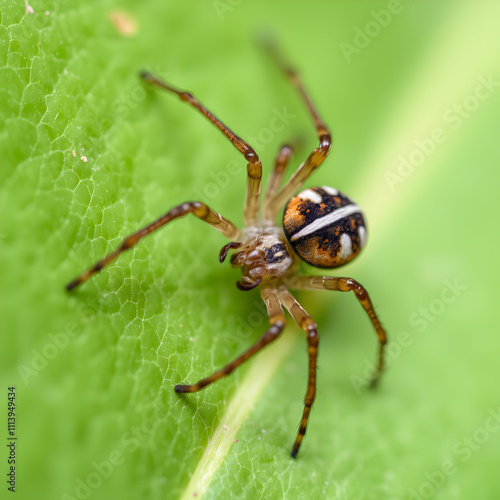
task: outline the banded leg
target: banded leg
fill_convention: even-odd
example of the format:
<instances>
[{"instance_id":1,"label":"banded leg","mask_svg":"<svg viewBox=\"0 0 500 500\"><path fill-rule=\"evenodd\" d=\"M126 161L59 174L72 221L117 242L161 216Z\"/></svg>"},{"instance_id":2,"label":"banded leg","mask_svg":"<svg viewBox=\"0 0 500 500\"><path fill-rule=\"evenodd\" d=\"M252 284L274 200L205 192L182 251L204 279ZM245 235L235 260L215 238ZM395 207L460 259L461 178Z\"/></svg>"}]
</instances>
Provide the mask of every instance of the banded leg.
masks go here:
<instances>
[{"instance_id":1,"label":"banded leg","mask_svg":"<svg viewBox=\"0 0 500 500\"><path fill-rule=\"evenodd\" d=\"M161 217L144 228L126 237L119 248L105 257L94 265L94 266L66 285L66 289L69 291L87 280L94 274L113 261L123 252L134 246L145 236L151 233L176 218L181 217L190 213L203 220L222 233L230 239L235 239L239 235L240 231L236 226L216 212L209 208L206 204L199 202L186 202L182 204L174 207Z\"/></svg>"},{"instance_id":2,"label":"banded leg","mask_svg":"<svg viewBox=\"0 0 500 500\"><path fill-rule=\"evenodd\" d=\"M293 288L300 289L335 290L345 292L353 291L358 300L368 315L375 329L379 343L379 350L377 367L369 386L375 387L384 369L384 347L387 342L387 335L376 314L369 296L365 288L353 279L349 278L343 278L314 276L315 277L293 277Z\"/></svg>"},{"instance_id":3,"label":"banded leg","mask_svg":"<svg viewBox=\"0 0 500 500\"><path fill-rule=\"evenodd\" d=\"M331 147L331 135L327 127L319 115L296 70L289 65L282 55L278 48L272 41L267 41L266 46L272 58L287 76L298 91L307 108L313 119L319 141L319 145L299 167L282 189L275 194L269 204L269 212L275 214L302 185L312 172L322 164L326 157Z\"/></svg>"},{"instance_id":4,"label":"banded leg","mask_svg":"<svg viewBox=\"0 0 500 500\"><path fill-rule=\"evenodd\" d=\"M268 344L277 338L281 333L285 325L285 317L279 301L276 292L272 287L261 286L261 296L266 305L267 310L271 326L260 338L255 344L244 352L234 360L218 371L192 385L175 385L174 390L179 393L184 393L197 392L212 383L228 375Z\"/></svg>"},{"instance_id":5,"label":"banded leg","mask_svg":"<svg viewBox=\"0 0 500 500\"><path fill-rule=\"evenodd\" d=\"M297 437L291 452L292 458L296 457L303 438L306 432L307 424L311 408L315 399L316 391L316 382L317 360L318 344L319 340L317 332L317 325L301 306L289 291L285 288L281 288L279 292L279 298L283 304L300 328L304 330L307 334L309 362L309 373L308 382L303 413Z\"/></svg>"},{"instance_id":6,"label":"banded leg","mask_svg":"<svg viewBox=\"0 0 500 500\"><path fill-rule=\"evenodd\" d=\"M274 222L275 214L269 211L269 203L279 188L286 168L293 153L293 148L289 145L283 145L275 159L274 168L269 178L267 188L263 200L263 212L264 220L267 221Z\"/></svg>"},{"instance_id":7,"label":"banded leg","mask_svg":"<svg viewBox=\"0 0 500 500\"><path fill-rule=\"evenodd\" d=\"M222 132L230 141L233 145L244 157L247 161L247 173L248 179L247 190L244 208L244 221L246 226L251 225L257 221L257 217L259 206L261 184L262 172L262 166L259 157L253 148L245 141L237 135L198 101L191 93L176 88L147 72L142 72L141 77L150 84L165 90L175 93L182 101L186 102L195 108Z\"/></svg>"}]
</instances>

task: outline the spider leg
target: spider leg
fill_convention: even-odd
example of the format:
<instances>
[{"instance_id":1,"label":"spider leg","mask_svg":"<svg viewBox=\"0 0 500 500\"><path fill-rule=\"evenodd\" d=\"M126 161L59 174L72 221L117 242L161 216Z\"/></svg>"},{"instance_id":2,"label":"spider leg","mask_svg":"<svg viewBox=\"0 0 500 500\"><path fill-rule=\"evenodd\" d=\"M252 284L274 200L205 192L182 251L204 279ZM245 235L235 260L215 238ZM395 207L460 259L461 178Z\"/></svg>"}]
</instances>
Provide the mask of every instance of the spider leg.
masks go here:
<instances>
[{"instance_id":1,"label":"spider leg","mask_svg":"<svg viewBox=\"0 0 500 500\"><path fill-rule=\"evenodd\" d=\"M121 253L136 245L143 237L153 232L176 218L181 217L190 213L203 220L222 233L230 239L234 239L238 237L240 230L236 226L203 203L199 202L186 202L182 204L174 207L161 217L152 223L125 238L119 248L105 257L94 265L94 266L65 286L68 291L88 280L89 278L118 257Z\"/></svg>"},{"instance_id":2,"label":"spider leg","mask_svg":"<svg viewBox=\"0 0 500 500\"><path fill-rule=\"evenodd\" d=\"M275 214L269 211L269 203L279 188L286 168L293 153L293 149L291 145L286 144L281 147L275 159L274 168L268 180L267 188L263 200L263 213L264 219L273 222Z\"/></svg>"},{"instance_id":3,"label":"spider leg","mask_svg":"<svg viewBox=\"0 0 500 500\"><path fill-rule=\"evenodd\" d=\"M234 360L218 371L192 385L176 385L174 390L179 393L195 392L199 391L208 385L228 375L232 372L239 366L259 351L265 346L276 339L281 333L285 325L285 317L276 292L272 287L261 286L261 296L266 305L271 326L260 338L255 344L244 352Z\"/></svg>"},{"instance_id":4,"label":"spider leg","mask_svg":"<svg viewBox=\"0 0 500 500\"><path fill-rule=\"evenodd\" d=\"M247 161L247 173L248 179L247 190L244 208L244 221L246 226L252 225L257 221L257 217L259 206L262 172L262 166L259 157L253 148L245 141L237 135L198 101L197 98L190 93L176 88L147 72L142 72L141 77L150 84L160 88L177 94L181 100L186 102L195 108L222 132L230 141L237 150L244 156Z\"/></svg>"},{"instance_id":5,"label":"spider leg","mask_svg":"<svg viewBox=\"0 0 500 500\"><path fill-rule=\"evenodd\" d=\"M289 291L285 288L280 288L279 293L279 298L283 304L300 328L304 330L307 334L309 361L309 373L308 382L303 413L297 437L293 446L291 454L294 459L297 455L298 451L306 431L309 416L311 408L315 399L316 391L316 379L317 363L318 341L319 341L316 324Z\"/></svg>"},{"instance_id":6,"label":"spider leg","mask_svg":"<svg viewBox=\"0 0 500 500\"><path fill-rule=\"evenodd\" d=\"M319 147L313 150L306 160L298 168L281 190L274 194L268 205L268 213L271 219L288 200L302 185L315 169L319 167L325 159L331 147L331 135L327 127L319 115L296 70L290 66L281 53L275 43L269 40L265 44L265 46L275 62L286 75L299 93L313 119L319 141Z\"/></svg>"},{"instance_id":7,"label":"spider leg","mask_svg":"<svg viewBox=\"0 0 500 500\"><path fill-rule=\"evenodd\" d=\"M294 277L290 283L291 287L297 289L335 290L345 292L353 291L361 305L368 315L375 329L379 343L379 352L376 370L369 385L374 388L379 380L385 366L384 359L384 347L387 342L387 335L376 314L369 296L365 288L353 279L349 278L340 278L324 276L316 276L310 277L304 276L302 277Z\"/></svg>"}]
</instances>

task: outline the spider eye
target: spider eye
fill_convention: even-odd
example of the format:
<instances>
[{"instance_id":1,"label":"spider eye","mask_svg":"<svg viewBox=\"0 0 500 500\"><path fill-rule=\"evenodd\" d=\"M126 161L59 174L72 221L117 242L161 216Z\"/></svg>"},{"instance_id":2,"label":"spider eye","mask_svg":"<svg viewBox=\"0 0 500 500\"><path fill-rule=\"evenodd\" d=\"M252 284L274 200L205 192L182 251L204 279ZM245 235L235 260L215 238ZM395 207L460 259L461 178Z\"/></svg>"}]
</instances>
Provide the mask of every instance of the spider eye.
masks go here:
<instances>
[{"instance_id":1,"label":"spider eye","mask_svg":"<svg viewBox=\"0 0 500 500\"><path fill-rule=\"evenodd\" d=\"M281 244L276 244L266 250L266 259L268 263L274 263L279 262L286 258L288 254L287 253L285 245Z\"/></svg>"}]
</instances>

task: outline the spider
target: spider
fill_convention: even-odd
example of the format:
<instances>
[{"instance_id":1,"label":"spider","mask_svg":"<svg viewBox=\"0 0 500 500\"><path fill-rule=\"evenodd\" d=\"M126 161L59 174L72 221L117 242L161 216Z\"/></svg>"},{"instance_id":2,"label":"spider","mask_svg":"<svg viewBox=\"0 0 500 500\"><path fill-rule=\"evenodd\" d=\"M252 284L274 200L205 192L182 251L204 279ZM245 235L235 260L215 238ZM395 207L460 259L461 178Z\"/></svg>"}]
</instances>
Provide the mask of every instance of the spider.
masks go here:
<instances>
[{"instance_id":1,"label":"spider","mask_svg":"<svg viewBox=\"0 0 500 500\"><path fill-rule=\"evenodd\" d=\"M356 280L345 277L317 276L302 276L297 272L301 260L319 268L335 268L345 264L357 256L366 241L366 228L361 210L352 200L338 190L327 186L306 189L293 196L308 178L324 161L331 147L331 134L316 110L298 74L283 57L276 47L268 46L271 56L297 90L314 122L319 144L280 189L284 173L293 153L293 146L286 144L280 148L260 207L262 165L258 155L251 145L237 135L198 101L191 93L176 88L148 72L141 73L141 78L150 85L177 95L183 101L189 104L220 130L246 160L248 181L244 209L244 225L241 229L200 201L189 201L176 206L154 222L125 238L119 248L105 257L66 286L68 291L77 287L118 257L123 252L133 247L144 237L177 218L191 214L206 222L230 240L219 252L219 261L224 262L229 251L234 250L229 262L234 268L241 268L243 277L235 283L240 290L247 291L259 286L262 299L266 305L270 326L257 342L223 368L191 385L176 385L174 389L177 393L197 392L229 374L267 345L279 337L285 326L284 306L298 325L307 335L309 366L308 381L302 417L291 455L296 457L305 434L309 416L316 394L316 369L318 349L317 325L288 289L309 289L353 292L371 320L378 338L379 346L377 366L370 385L375 386L383 371L386 334L378 319L366 290ZM283 218L283 228L276 224L278 212L288 199Z\"/></svg>"}]
</instances>

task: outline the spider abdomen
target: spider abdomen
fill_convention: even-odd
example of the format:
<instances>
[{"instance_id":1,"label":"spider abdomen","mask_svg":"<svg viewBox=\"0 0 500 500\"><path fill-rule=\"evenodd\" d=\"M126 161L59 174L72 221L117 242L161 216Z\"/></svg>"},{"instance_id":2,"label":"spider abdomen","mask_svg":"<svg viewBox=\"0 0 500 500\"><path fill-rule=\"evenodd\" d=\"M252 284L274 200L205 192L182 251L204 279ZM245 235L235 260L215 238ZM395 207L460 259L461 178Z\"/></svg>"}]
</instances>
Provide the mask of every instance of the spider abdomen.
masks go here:
<instances>
[{"instance_id":1,"label":"spider abdomen","mask_svg":"<svg viewBox=\"0 0 500 500\"><path fill-rule=\"evenodd\" d=\"M302 191L290 199L285 209L283 219L284 233L290 245L300 258L312 265L317 267L332 268L341 266L352 260L359 252L366 242L366 227L361 209L349 197L337 190L326 186L307 189Z\"/></svg>"}]
</instances>

